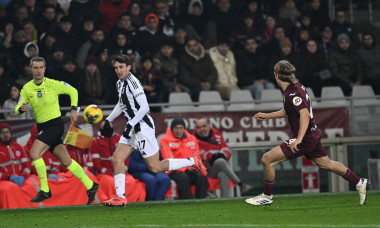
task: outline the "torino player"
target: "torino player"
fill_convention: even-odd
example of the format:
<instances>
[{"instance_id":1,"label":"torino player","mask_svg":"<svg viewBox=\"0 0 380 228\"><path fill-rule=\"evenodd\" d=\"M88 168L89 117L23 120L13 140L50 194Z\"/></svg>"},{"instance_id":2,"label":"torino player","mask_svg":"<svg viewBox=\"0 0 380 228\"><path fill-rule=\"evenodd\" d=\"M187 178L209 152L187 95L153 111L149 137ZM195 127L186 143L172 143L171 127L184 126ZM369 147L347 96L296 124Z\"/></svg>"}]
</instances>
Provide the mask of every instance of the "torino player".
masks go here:
<instances>
[{"instance_id":1,"label":"torino player","mask_svg":"<svg viewBox=\"0 0 380 228\"><path fill-rule=\"evenodd\" d=\"M366 200L367 190L369 183L367 179L358 177L349 169L339 162L333 161L328 157L321 143L321 133L314 120L312 110L311 101L303 85L299 83L294 74L296 70L294 66L287 61L283 60L277 63L274 67L274 74L278 85L283 91L283 99L284 109L276 112L268 113L258 113L253 117L260 121L271 119L282 118L287 117L290 125L293 138L286 141L272 149L268 152L264 154L261 161L263 165L264 177L264 192L256 197L244 200L249 204L257 206L262 205L270 205L273 201L273 189L275 177L275 170L274 165L281 162L303 156L311 160L321 168L331 171L341 176L352 184L356 185L360 198L360 205L364 204Z\"/></svg>"},{"instance_id":2,"label":"torino player","mask_svg":"<svg viewBox=\"0 0 380 228\"><path fill-rule=\"evenodd\" d=\"M116 195L102 203L106 206L124 206L128 203L125 194L125 169L124 162L135 149L139 150L146 163L149 170L154 173L163 172L170 170L174 170L186 167L192 166L199 171L205 176L207 176L207 172L198 154L193 154L192 157L180 159L171 159L159 160L159 149L157 141L155 137L155 128L153 120L149 114L149 106L144 91L143 87L137 78L130 72L131 64L129 57L121 54L115 57L113 66L119 79L116 84L119 98L118 102L109 116L105 119L104 129L111 129L110 123L121 114L126 117L127 125L112 157L112 161L114 172Z\"/></svg>"}]
</instances>

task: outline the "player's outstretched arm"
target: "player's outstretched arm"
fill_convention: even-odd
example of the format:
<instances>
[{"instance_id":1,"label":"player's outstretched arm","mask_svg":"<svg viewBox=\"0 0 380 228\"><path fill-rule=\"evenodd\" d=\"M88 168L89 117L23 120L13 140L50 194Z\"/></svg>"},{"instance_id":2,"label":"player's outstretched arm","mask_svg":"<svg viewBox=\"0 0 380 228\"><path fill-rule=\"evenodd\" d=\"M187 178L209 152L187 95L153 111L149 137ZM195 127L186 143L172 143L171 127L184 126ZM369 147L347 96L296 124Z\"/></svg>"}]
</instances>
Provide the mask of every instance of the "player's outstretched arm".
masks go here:
<instances>
[{"instance_id":1,"label":"player's outstretched arm","mask_svg":"<svg viewBox=\"0 0 380 228\"><path fill-rule=\"evenodd\" d=\"M271 119L284 118L286 117L286 113L285 113L284 109L281 110L276 112L268 113L262 113L260 112L254 115L254 118L260 121Z\"/></svg>"}]
</instances>

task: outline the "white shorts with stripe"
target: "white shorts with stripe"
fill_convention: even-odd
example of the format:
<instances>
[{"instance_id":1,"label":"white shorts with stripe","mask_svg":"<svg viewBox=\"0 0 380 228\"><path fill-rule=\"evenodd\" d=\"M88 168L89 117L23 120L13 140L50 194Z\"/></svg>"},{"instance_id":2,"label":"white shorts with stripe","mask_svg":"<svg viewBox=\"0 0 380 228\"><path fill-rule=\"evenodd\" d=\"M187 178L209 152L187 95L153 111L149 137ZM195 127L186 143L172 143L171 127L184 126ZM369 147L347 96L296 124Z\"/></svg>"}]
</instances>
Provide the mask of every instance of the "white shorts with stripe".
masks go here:
<instances>
[{"instance_id":1,"label":"white shorts with stripe","mask_svg":"<svg viewBox=\"0 0 380 228\"><path fill-rule=\"evenodd\" d=\"M159 151L159 147L155 135L155 130L150 127L144 122L140 122L141 131L137 133L135 133L133 129L132 131L132 135L130 139L128 139L123 136L120 137L119 143L121 143L132 146L134 148L139 150L142 155L143 158L146 158L152 156L158 152ZM154 127L154 122L153 125Z\"/></svg>"}]
</instances>

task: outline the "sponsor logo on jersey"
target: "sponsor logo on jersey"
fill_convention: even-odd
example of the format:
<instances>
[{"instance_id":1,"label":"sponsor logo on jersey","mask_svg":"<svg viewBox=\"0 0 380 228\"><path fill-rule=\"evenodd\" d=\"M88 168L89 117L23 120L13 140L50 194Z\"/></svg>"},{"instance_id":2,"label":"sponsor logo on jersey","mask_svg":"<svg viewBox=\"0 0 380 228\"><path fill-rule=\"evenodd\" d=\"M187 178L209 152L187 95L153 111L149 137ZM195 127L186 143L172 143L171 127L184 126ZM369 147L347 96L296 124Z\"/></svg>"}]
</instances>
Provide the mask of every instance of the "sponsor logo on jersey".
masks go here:
<instances>
[{"instance_id":1,"label":"sponsor logo on jersey","mask_svg":"<svg viewBox=\"0 0 380 228\"><path fill-rule=\"evenodd\" d=\"M18 158L21 154L21 152L17 150L16 152L16 156L18 156Z\"/></svg>"},{"instance_id":2,"label":"sponsor logo on jersey","mask_svg":"<svg viewBox=\"0 0 380 228\"><path fill-rule=\"evenodd\" d=\"M195 142L189 142L185 144L187 145L185 146L195 146Z\"/></svg>"},{"instance_id":3,"label":"sponsor logo on jersey","mask_svg":"<svg viewBox=\"0 0 380 228\"><path fill-rule=\"evenodd\" d=\"M70 84L69 84L65 82L62 83L68 87L70 87Z\"/></svg>"},{"instance_id":4,"label":"sponsor logo on jersey","mask_svg":"<svg viewBox=\"0 0 380 228\"><path fill-rule=\"evenodd\" d=\"M192 146L188 148L191 150L196 150L196 147L194 146Z\"/></svg>"},{"instance_id":5,"label":"sponsor logo on jersey","mask_svg":"<svg viewBox=\"0 0 380 228\"><path fill-rule=\"evenodd\" d=\"M289 96L295 96L297 94L293 93L290 93Z\"/></svg>"},{"instance_id":6,"label":"sponsor logo on jersey","mask_svg":"<svg viewBox=\"0 0 380 228\"><path fill-rule=\"evenodd\" d=\"M299 97L297 96L293 98L293 103L295 106L299 106L302 102L302 99Z\"/></svg>"}]
</instances>

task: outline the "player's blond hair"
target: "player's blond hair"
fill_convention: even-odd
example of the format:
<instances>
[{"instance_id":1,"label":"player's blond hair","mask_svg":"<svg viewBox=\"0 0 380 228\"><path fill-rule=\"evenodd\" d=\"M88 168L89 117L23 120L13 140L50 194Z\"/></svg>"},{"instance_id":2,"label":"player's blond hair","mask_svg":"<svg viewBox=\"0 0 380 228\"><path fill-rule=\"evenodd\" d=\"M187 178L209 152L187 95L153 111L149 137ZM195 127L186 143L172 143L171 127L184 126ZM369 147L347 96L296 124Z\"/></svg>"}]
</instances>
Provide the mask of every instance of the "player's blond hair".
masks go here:
<instances>
[{"instance_id":1,"label":"player's blond hair","mask_svg":"<svg viewBox=\"0 0 380 228\"><path fill-rule=\"evenodd\" d=\"M290 62L286 60L282 60L278 62L277 62L275 66L274 67L274 71L277 75L278 73L278 77L281 81L286 82L293 83L293 84L298 82L298 80L295 75L296 68Z\"/></svg>"}]
</instances>

